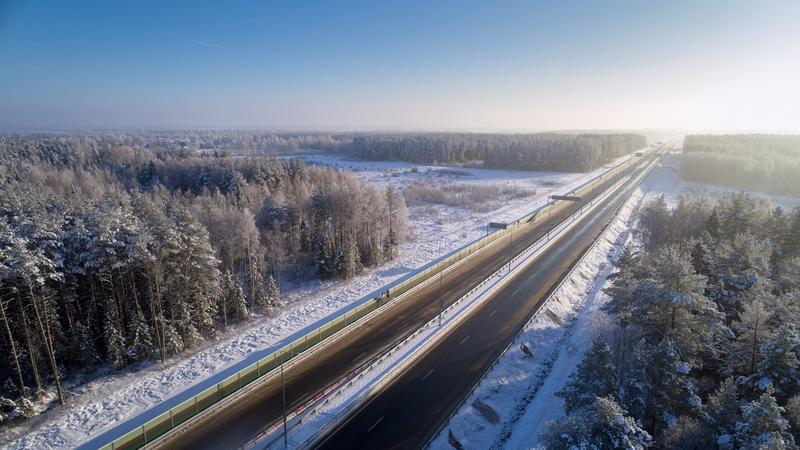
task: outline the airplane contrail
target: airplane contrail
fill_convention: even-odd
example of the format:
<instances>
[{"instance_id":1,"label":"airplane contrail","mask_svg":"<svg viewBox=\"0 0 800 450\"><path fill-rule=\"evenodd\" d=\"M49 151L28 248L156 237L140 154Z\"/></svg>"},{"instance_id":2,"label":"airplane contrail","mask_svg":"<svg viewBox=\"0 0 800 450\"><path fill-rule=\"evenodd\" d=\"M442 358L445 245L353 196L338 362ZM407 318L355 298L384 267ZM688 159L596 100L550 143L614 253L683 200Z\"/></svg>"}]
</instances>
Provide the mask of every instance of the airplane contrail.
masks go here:
<instances>
[{"instance_id":1,"label":"airplane contrail","mask_svg":"<svg viewBox=\"0 0 800 450\"><path fill-rule=\"evenodd\" d=\"M201 45L214 48L226 48L222 45L210 42L198 40L193 41Z\"/></svg>"}]
</instances>

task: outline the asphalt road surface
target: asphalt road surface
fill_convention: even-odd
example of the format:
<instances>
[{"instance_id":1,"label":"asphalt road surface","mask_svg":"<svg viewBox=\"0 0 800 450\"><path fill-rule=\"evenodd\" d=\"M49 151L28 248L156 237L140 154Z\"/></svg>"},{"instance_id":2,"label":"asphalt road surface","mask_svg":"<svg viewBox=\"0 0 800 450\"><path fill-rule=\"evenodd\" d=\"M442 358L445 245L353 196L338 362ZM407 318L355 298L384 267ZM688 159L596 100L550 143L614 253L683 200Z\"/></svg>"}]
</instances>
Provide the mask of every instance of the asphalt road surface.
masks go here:
<instances>
[{"instance_id":1,"label":"asphalt road surface","mask_svg":"<svg viewBox=\"0 0 800 450\"><path fill-rule=\"evenodd\" d=\"M321 439L317 447L323 449L387 449L398 448L409 449L423 447L497 358L571 268L614 217L630 193L638 186L634 176L623 187L603 201L602 205L591 214L582 216L575 228L564 235L532 264L489 298L468 318L384 389L367 401L363 407Z\"/></svg>"},{"instance_id":2,"label":"asphalt road surface","mask_svg":"<svg viewBox=\"0 0 800 450\"><path fill-rule=\"evenodd\" d=\"M587 197L553 214L547 221L524 225L514 232L513 243L509 237L489 246L471 258L461 262L443 276L441 282L429 283L408 295L388 310L349 332L327 348L288 367L285 372L285 387L288 410L304 403L364 362L381 352L437 315L440 308L440 288L445 306L455 301L505 264L511 256L523 251L546 233L554 223L558 223L588 202ZM223 449L236 448L256 437L259 433L282 417L282 400L280 378L275 376L256 390L240 398L229 407L221 408L191 423L191 428L186 432L169 435L153 443L154 448L184 449ZM488 325L501 323L504 330L514 330L519 321L530 314L530 307L536 302L515 304L509 311L517 310L512 316L502 315ZM467 359L474 363L467 369L475 369L493 353L487 351L473 338ZM561 267L570 265L558 258L570 259L571 252L562 251L548 261ZM449 400L464 391L455 385L444 391ZM618 180L622 175L603 180L596 192ZM369 448L362 445L340 447L343 448ZM521 297L530 296L531 292L519 292ZM391 433L384 442L393 442ZM356 439L349 444L359 444ZM601 223L599 218L592 223ZM418 408L422 403L413 403Z\"/></svg>"}]
</instances>

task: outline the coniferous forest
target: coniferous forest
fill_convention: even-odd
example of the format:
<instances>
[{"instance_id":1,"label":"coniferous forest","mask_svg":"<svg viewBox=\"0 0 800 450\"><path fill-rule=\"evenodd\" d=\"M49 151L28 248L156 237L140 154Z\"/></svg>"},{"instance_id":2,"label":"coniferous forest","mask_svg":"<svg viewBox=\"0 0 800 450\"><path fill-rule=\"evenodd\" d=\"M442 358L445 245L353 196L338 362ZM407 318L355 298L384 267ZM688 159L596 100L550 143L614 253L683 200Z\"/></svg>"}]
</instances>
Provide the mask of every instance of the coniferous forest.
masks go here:
<instances>
[{"instance_id":1,"label":"coniferous forest","mask_svg":"<svg viewBox=\"0 0 800 450\"><path fill-rule=\"evenodd\" d=\"M400 160L417 163L462 163L482 160L484 167L498 169L549 171L588 172L600 167L611 159L626 155L646 146L645 136L633 134L521 134L430 133L426 134L374 134L355 137L348 151L355 157L370 160Z\"/></svg>"},{"instance_id":2,"label":"coniferous forest","mask_svg":"<svg viewBox=\"0 0 800 450\"><path fill-rule=\"evenodd\" d=\"M0 136L0 295L0 387L4 397L28 400L38 398L45 389L54 388L63 403L62 379L100 367L121 368L140 361L164 359L176 355L253 314L267 314L281 305L281 280L320 278L346 278L394 257L404 235L405 215L403 198L393 190L379 190L342 171L306 166L294 161L260 157L234 158L219 152L205 152L172 136L166 142L151 134L101 133L89 135Z\"/></svg>"},{"instance_id":3,"label":"coniferous forest","mask_svg":"<svg viewBox=\"0 0 800 450\"><path fill-rule=\"evenodd\" d=\"M687 180L741 188L750 190L796 196L800 195L800 136L792 135L690 135L685 138L684 152L681 158L681 176Z\"/></svg>"},{"instance_id":4,"label":"coniferous forest","mask_svg":"<svg viewBox=\"0 0 800 450\"><path fill-rule=\"evenodd\" d=\"M800 227L800 208L790 212L771 207L767 201L741 192L724 197L716 204L704 199L683 198L672 208L661 198L644 208L639 225L641 248L626 247L616 264L618 271L611 276L608 308L615 314L611 329L595 341L559 395L564 400L567 417L551 425L542 438L549 449L594 448L616 447L613 442L625 442L624 448L671 448L774 449L793 448L800 436Z\"/></svg>"}]
</instances>

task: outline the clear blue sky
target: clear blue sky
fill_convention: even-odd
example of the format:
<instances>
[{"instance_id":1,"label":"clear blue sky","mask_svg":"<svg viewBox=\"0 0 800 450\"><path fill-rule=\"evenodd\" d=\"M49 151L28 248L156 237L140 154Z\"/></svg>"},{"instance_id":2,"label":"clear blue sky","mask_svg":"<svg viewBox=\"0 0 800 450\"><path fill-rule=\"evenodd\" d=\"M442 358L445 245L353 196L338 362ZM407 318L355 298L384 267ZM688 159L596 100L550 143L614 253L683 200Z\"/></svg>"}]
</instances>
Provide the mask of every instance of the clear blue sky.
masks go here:
<instances>
[{"instance_id":1,"label":"clear blue sky","mask_svg":"<svg viewBox=\"0 0 800 450\"><path fill-rule=\"evenodd\" d=\"M291 1L97 1L0 1L0 128L243 127L341 129L393 128L398 129L531 130L578 128L661 128L799 130L800 118L800 1L526 1L313 2Z\"/></svg>"}]
</instances>

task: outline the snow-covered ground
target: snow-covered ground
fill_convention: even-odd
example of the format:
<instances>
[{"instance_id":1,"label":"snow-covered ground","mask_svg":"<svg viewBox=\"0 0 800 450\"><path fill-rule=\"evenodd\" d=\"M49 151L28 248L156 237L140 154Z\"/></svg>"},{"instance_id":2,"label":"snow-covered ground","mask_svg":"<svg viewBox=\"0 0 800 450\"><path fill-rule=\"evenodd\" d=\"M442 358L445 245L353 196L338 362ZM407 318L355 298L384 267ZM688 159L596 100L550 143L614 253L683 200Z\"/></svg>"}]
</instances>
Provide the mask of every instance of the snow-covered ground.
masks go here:
<instances>
[{"instance_id":1,"label":"snow-covered ground","mask_svg":"<svg viewBox=\"0 0 800 450\"><path fill-rule=\"evenodd\" d=\"M257 318L227 332L199 349L169 360L164 366L153 364L141 366L134 370L102 377L76 387L67 395L67 407L57 407L18 426L0 430L0 447L19 449L70 448L89 442L88 448L118 436L121 428L129 429L144 422L261 358L342 310L366 301L386 286L411 275L419 268L468 244L484 235L488 221L505 221L517 218L545 203L548 195L572 190L601 171L584 174L526 172L423 166L394 162L368 162L350 161L339 156L318 154L306 157L314 162L354 171L358 177L380 183L403 183L427 179L446 179L450 182L510 186L535 189L535 195L510 201L494 211L478 213L467 209L434 205L409 208L410 240L401 245L398 258L382 267L371 269L346 282L307 283L286 293L286 305L270 317Z\"/></svg>"},{"instance_id":2,"label":"snow-covered ground","mask_svg":"<svg viewBox=\"0 0 800 450\"><path fill-rule=\"evenodd\" d=\"M563 414L561 402L555 395L579 361L583 352L594 335L602 332L608 325L606 314L599 309L607 299L602 289L612 269L609 259L614 258L630 236L631 226L643 198L643 194L640 188L629 200L612 224L563 283L552 295L458 410L429 446L434 449L452 449L448 441L449 431L466 448L535 448L538 434L543 428L545 422ZM489 409L494 411L498 419L485 414ZM523 351L523 345L530 353Z\"/></svg>"},{"instance_id":3,"label":"snow-covered ground","mask_svg":"<svg viewBox=\"0 0 800 450\"><path fill-rule=\"evenodd\" d=\"M436 344L437 340L447 334L448 330L467 318L472 310L480 305L507 281L516 277L523 271L544 251L554 245L554 239L546 239L542 238L518 256L506 267L501 268L480 285L459 299L444 311L440 327L436 318L424 325L411 336L385 354L354 378L340 386L324 394L328 398L317 400L323 402L302 417L292 420L288 438L291 448L300 447L309 442L339 416L349 409L354 408L375 389L395 374L401 373L404 366L413 363L413 355ZM565 221L554 229L552 233L553 238L569 232L578 223L571 220ZM266 444L283 445L279 440L282 430L277 426L270 435L265 436L264 440ZM592 213L597 205L575 214L575 217ZM260 441L255 447L265 448Z\"/></svg>"},{"instance_id":4,"label":"snow-covered ground","mask_svg":"<svg viewBox=\"0 0 800 450\"><path fill-rule=\"evenodd\" d=\"M607 286L607 278L613 269L612 263L623 246L633 238L632 231L642 205L663 194L667 202L676 203L681 194L717 199L738 189L685 181L680 178L680 152L676 151L666 155L627 203L622 212L600 240L530 323L454 415L436 438L430 444L431 449L451 449L448 439L448 431L467 449L479 448L529 449L538 447L538 437L548 422L563 416L563 402L554 394L564 387L592 340L608 329L610 319L601 308L608 298L603 291ZM752 195L768 197L773 205L789 209L800 206L800 198L757 193ZM488 420L485 415L488 408L499 415L499 421ZM521 347L523 343L533 355L528 357Z\"/></svg>"}]
</instances>

